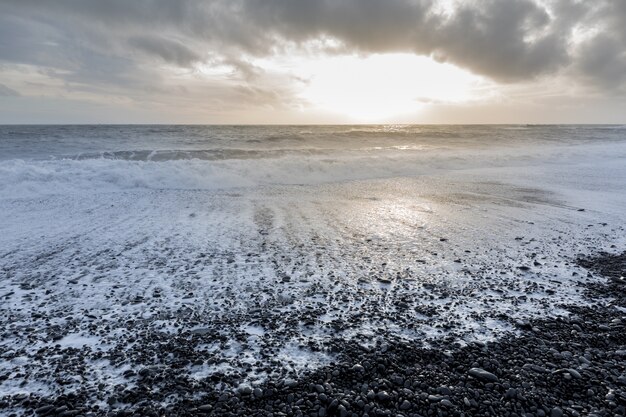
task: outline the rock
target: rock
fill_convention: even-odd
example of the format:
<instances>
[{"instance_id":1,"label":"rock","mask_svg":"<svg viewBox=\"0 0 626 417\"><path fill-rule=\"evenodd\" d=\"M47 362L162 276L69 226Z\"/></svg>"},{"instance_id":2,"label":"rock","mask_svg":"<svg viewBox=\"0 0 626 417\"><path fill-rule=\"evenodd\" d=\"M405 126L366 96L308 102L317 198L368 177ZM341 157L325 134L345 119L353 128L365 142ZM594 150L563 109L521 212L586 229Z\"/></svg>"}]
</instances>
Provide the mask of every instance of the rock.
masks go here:
<instances>
[{"instance_id":1,"label":"rock","mask_svg":"<svg viewBox=\"0 0 626 417\"><path fill-rule=\"evenodd\" d=\"M548 373L549 371L543 367L540 366L535 364L526 364L521 368L528 370L539 373Z\"/></svg>"},{"instance_id":2,"label":"rock","mask_svg":"<svg viewBox=\"0 0 626 417\"><path fill-rule=\"evenodd\" d=\"M208 412L212 410L212 405L208 404L203 404L205 405L201 405L196 409L201 412Z\"/></svg>"},{"instance_id":3,"label":"rock","mask_svg":"<svg viewBox=\"0 0 626 417\"><path fill-rule=\"evenodd\" d=\"M398 375L392 375L390 379L395 384L401 386L404 384L404 379Z\"/></svg>"},{"instance_id":4,"label":"rock","mask_svg":"<svg viewBox=\"0 0 626 417\"><path fill-rule=\"evenodd\" d=\"M252 389L250 386L244 385L246 386L240 386L238 390L239 394L246 396L252 394Z\"/></svg>"},{"instance_id":5,"label":"rock","mask_svg":"<svg viewBox=\"0 0 626 417\"><path fill-rule=\"evenodd\" d=\"M469 375L475 378L484 382L498 382L499 380L497 376L481 368L471 368L469 371Z\"/></svg>"},{"instance_id":6,"label":"rock","mask_svg":"<svg viewBox=\"0 0 626 417\"><path fill-rule=\"evenodd\" d=\"M363 366L359 364L354 364L351 369L354 371L359 372L364 372L365 370Z\"/></svg>"},{"instance_id":7,"label":"rock","mask_svg":"<svg viewBox=\"0 0 626 417\"><path fill-rule=\"evenodd\" d=\"M407 400L405 400L401 403L400 408L402 410L407 410L411 408L411 403Z\"/></svg>"},{"instance_id":8,"label":"rock","mask_svg":"<svg viewBox=\"0 0 626 417\"><path fill-rule=\"evenodd\" d=\"M295 387L297 385L297 381L288 378L283 381L283 385L289 387Z\"/></svg>"},{"instance_id":9,"label":"rock","mask_svg":"<svg viewBox=\"0 0 626 417\"><path fill-rule=\"evenodd\" d=\"M190 331L192 334L203 335L207 334L211 332L211 329L209 328L198 328Z\"/></svg>"},{"instance_id":10,"label":"rock","mask_svg":"<svg viewBox=\"0 0 626 417\"><path fill-rule=\"evenodd\" d=\"M381 391L377 393L376 397L381 401L388 401L391 397L388 392L385 391Z\"/></svg>"},{"instance_id":11,"label":"rock","mask_svg":"<svg viewBox=\"0 0 626 417\"><path fill-rule=\"evenodd\" d=\"M46 414L55 409L55 406L51 405L46 405L35 409L35 413L40 414Z\"/></svg>"},{"instance_id":12,"label":"rock","mask_svg":"<svg viewBox=\"0 0 626 417\"><path fill-rule=\"evenodd\" d=\"M563 411L558 407L556 407L552 409L550 413L550 417L562 417L563 415Z\"/></svg>"},{"instance_id":13,"label":"rock","mask_svg":"<svg viewBox=\"0 0 626 417\"><path fill-rule=\"evenodd\" d=\"M513 388L509 388L506 393L505 396L506 399L513 399L517 398L517 390Z\"/></svg>"}]
</instances>

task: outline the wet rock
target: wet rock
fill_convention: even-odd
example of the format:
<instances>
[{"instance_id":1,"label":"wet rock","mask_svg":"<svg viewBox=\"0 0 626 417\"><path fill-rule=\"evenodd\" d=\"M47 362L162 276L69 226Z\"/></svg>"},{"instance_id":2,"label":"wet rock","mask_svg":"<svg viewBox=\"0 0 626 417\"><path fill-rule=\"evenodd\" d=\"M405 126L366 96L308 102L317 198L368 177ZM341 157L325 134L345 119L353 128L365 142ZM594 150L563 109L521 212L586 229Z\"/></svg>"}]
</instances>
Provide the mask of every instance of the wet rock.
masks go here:
<instances>
[{"instance_id":1,"label":"wet rock","mask_svg":"<svg viewBox=\"0 0 626 417\"><path fill-rule=\"evenodd\" d=\"M447 399L442 399L440 403L447 408L452 408L453 406L452 402Z\"/></svg>"},{"instance_id":2,"label":"wet rock","mask_svg":"<svg viewBox=\"0 0 626 417\"><path fill-rule=\"evenodd\" d=\"M204 413L209 412L213 409L212 405L208 404L203 404L205 405L201 405L197 408L198 410L199 411Z\"/></svg>"},{"instance_id":3,"label":"wet rock","mask_svg":"<svg viewBox=\"0 0 626 417\"><path fill-rule=\"evenodd\" d=\"M365 370L363 366L359 364L355 364L354 366L353 364L352 370L358 372L364 372L364 370Z\"/></svg>"},{"instance_id":4,"label":"wet rock","mask_svg":"<svg viewBox=\"0 0 626 417\"><path fill-rule=\"evenodd\" d=\"M391 397L387 391L381 391L376 394L376 398L381 401L387 401L391 399Z\"/></svg>"},{"instance_id":5,"label":"wet rock","mask_svg":"<svg viewBox=\"0 0 626 417\"><path fill-rule=\"evenodd\" d=\"M553 407L550 413L550 417L562 417L563 415L563 411L561 408L557 407L554 408Z\"/></svg>"},{"instance_id":6,"label":"wet rock","mask_svg":"<svg viewBox=\"0 0 626 417\"><path fill-rule=\"evenodd\" d=\"M481 368L471 368L469 371L469 375L470 375L475 378L484 382L498 382L499 380L497 376Z\"/></svg>"}]
</instances>

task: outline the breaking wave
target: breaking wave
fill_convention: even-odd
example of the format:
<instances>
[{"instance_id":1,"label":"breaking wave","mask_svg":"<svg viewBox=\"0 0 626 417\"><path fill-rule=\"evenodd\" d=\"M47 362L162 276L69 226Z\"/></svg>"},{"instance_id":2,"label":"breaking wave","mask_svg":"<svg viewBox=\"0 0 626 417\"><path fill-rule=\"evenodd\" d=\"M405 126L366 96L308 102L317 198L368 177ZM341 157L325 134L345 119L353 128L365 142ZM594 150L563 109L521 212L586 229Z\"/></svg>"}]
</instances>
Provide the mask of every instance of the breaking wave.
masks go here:
<instances>
[{"instance_id":1,"label":"breaking wave","mask_svg":"<svg viewBox=\"0 0 626 417\"><path fill-rule=\"evenodd\" d=\"M549 163L571 163L583 160L622 158L626 155L626 144L587 144L579 146L552 146L475 148L383 147L375 147L356 150L260 150L205 150L199 151L177 150L165 151L143 150L82 154L66 158L39 160L15 159L0 161L0 198L19 198L50 194L108 192L142 189L167 189L210 190L280 184L313 184L418 175L464 169L477 169L506 166L530 166Z\"/></svg>"}]
</instances>

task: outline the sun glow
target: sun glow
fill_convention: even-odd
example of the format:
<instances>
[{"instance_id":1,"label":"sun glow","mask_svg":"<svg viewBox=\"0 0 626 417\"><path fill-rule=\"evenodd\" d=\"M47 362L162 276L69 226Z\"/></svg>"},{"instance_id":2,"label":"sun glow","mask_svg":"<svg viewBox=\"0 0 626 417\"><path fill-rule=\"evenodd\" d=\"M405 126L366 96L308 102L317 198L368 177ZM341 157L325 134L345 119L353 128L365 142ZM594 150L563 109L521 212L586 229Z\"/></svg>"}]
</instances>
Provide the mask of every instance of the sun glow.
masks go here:
<instances>
[{"instance_id":1,"label":"sun glow","mask_svg":"<svg viewBox=\"0 0 626 417\"><path fill-rule=\"evenodd\" d=\"M344 115L356 121L384 121L400 116L418 113L424 106L436 103L456 103L470 101L479 97L487 86L487 82L483 79L449 64L439 63L429 58L408 54L380 54L367 57L349 56L339 56L302 62L297 69L298 75L306 81L301 96L314 107L321 110Z\"/></svg>"}]
</instances>

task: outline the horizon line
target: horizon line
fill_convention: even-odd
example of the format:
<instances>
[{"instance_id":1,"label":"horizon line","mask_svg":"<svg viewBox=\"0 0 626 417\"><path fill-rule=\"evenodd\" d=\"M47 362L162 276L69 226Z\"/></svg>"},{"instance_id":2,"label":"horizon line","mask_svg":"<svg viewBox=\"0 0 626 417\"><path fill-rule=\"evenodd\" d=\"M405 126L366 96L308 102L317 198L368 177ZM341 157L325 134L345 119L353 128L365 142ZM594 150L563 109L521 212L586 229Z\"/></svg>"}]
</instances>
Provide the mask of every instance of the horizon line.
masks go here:
<instances>
[{"instance_id":1,"label":"horizon line","mask_svg":"<svg viewBox=\"0 0 626 417\"><path fill-rule=\"evenodd\" d=\"M294 126L394 126L392 125L401 126L526 126L530 127L535 126L625 126L626 122L620 123L110 123L105 123L0 123L0 126L217 126L248 126L252 127L257 126L279 127Z\"/></svg>"}]
</instances>

